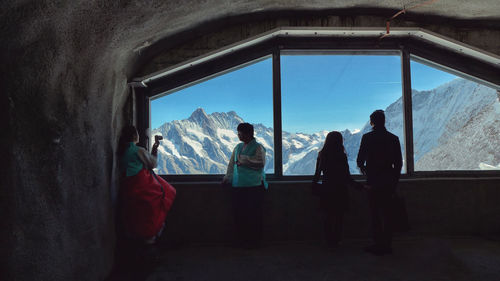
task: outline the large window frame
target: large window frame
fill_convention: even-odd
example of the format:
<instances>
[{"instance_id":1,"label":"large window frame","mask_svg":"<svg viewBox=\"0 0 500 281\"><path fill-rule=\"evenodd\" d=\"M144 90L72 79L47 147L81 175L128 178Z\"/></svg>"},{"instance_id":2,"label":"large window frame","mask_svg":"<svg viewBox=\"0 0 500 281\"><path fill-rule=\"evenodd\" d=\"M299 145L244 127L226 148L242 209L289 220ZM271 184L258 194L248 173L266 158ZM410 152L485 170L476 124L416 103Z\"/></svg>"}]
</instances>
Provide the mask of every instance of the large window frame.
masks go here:
<instances>
[{"instance_id":1,"label":"large window frame","mask_svg":"<svg viewBox=\"0 0 500 281\"><path fill-rule=\"evenodd\" d=\"M134 79L130 84L133 89L136 108L135 119L144 145L148 147L150 126L150 100L160 95L164 95L190 84L196 83L267 56L272 56L273 82L274 150L275 169L273 174L268 174L268 180L309 180L312 176L303 176L283 175L282 150L281 77L281 64L280 60L282 52L305 52L309 51L345 54L374 54L398 52L401 56L402 89L405 156L406 156L406 172L401 178L455 177L500 176L500 171L482 171L464 170L442 171L415 171L413 153L413 132L410 61L417 59L434 65L444 70L452 70L453 74L494 88L500 91L500 59L493 55L493 64L487 56L475 49L470 50L451 41L451 46L422 39L423 37L406 35L382 38L374 35L358 36L344 32L333 36L321 36L311 33L311 29L305 29L307 36L280 32L283 36L270 36L266 34L258 38L254 44L249 44L250 40L236 44L218 52L214 52L200 59L196 59L149 76ZM223 175L163 175L173 181L219 181ZM355 179L365 179L360 175L354 175Z\"/></svg>"},{"instance_id":2,"label":"large window frame","mask_svg":"<svg viewBox=\"0 0 500 281\"><path fill-rule=\"evenodd\" d=\"M381 50L310 50L312 49L305 50L303 49L297 50L284 49L280 51L280 62L282 62L283 56L298 56L305 57L309 56L313 57L326 56L347 56L375 57L387 57L397 58L401 67L402 65L402 54L401 50L389 50L385 49ZM372 109L372 110L363 115L364 122L368 123L368 116L375 108ZM306 175L310 174L304 174L296 175L283 173L283 177ZM282 100L285 104L286 108L286 92L283 98L283 89L281 92L282 96ZM402 82L401 85L401 90L398 97L402 98ZM402 139L399 141L404 145L404 136L402 133ZM403 161L406 161L406 154L403 152ZM357 166L352 166L352 161L349 166L357 170ZM406 168L404 165L402 173L406 173ZM347 128L345 127L336 129L340 131ZM360 172L351 175L356 176L360 175ZM401 70L399 69L400 74L399 78L402 79ZM282 78L286 70L281 72ZM350 154L353 156L357 156L357 150L355 154ZM287 83L282 81L282 85L286 85ZM313 96L309 96L309 98L314 100ZM288 130L290 134L295 132ZM282 120L282 122L289 123L282 119ZM321 101L315 100L316 103ZM281 108L283 111L283 103ZM282 115L282 118L286 117ZM284 153L282 148L282 154ZM361 125L360 129L362 129Z\"/></svg>"}]
</instances>

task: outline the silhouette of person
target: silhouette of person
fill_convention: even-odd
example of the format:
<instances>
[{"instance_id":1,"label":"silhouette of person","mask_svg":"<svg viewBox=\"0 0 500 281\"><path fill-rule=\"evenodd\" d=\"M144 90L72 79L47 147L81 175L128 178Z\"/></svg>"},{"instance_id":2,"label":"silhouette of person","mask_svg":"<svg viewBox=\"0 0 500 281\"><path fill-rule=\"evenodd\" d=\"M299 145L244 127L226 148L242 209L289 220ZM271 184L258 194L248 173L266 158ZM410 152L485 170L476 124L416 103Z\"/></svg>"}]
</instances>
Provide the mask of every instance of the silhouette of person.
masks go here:
<instances>
[{"instance_id":1,"label":"silhouette of person","mask_svg":"<svg viewBox=\"0 0 500 281\"><path fill-rule=\"evenodd\" d=\"M169 200L173 200L176 194L168 194L171 198L167 198L164 188L169 184L160 177L156 177L151 170L157 166L157 150L160 142L156 138L151 153L142 147L136 145L139 140L138 132L134 126L127 126L123 128L119 146L120 168L123 177L120 192L120 210L123 227L127 235L146 244L154 244L161 234L169 207Z\"/></svg>"},{"instance_id":2,"label":"silhouette of person","mask_svg":"<svg viewBox=\"0 0 500 281\"><path fill-rule=\"evenodd\" d=\"M399 138L385 129L385 115L383 110L376 110L370 116L370 123L373 128L371 132L363 134L357 159L357 164L360 170L367 178L367 184L369 203L371 213L373 237L374 244L365 248L365 251L377 255L392 254L392 235L391 210L391 201L399 180L402 166L402 157Z\"/></svg>"},{"instance_id":3,"label":"silhouette of person","mask_svg":"<svg viewBox=\"0 0 500 281\"><path fill-rule=\"evenodd\" d=\"M235 148L231 156L223 182L232 186L232 196L233 210L236 229L237 242L243 247L248 248L255 248L260 246L262 233L263 201L264 192L267 187L264 170L265 162L265 149L261 144L257 143L254 137L254 129L252 125L248 123L242 123L237 126L238 137L241 142Z\"/></svg>"},{"instance_id":4,"label":"silhouette of person","mask_svg":"<svg viewBox=\"0 0 500 281\"><path fill-rule=\"evenodd\" d=\"M324 232L327 245L332 248L337 247L342 238L343 222L344 213L349 209L349 197L348 188L353 181L350 174L347 158L343 144L343 139L341 133L332 130L327 136L323 148L319 151L316 166L316 170L312 180L317 183L322 172L323 174L322 192L320 195L320 205L321 209L324 213Z\"/></svg>"}]
</instances>

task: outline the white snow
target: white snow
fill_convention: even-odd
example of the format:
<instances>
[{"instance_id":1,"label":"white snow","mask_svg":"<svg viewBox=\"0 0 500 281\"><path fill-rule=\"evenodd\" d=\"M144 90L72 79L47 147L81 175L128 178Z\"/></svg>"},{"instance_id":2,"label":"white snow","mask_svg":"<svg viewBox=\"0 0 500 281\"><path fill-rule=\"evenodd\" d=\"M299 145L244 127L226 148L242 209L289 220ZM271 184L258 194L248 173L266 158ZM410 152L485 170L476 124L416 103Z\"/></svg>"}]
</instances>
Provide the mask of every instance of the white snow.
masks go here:
<instances>
[{"instance_id":1,"label":"white snow","mask_svg":"<svg viewBox=\"0 0 500 281\"><path fill-rule=\"evenodd\" d=\"M479 169L482 170L500 170L500 164L499 164L496 166L484 163L479 163Z\"/></svg>"},{"instance_id":2,"label":"white snow","mask_svg":"<svg viewBox=\"0 0 500 281\"><path fill-rule=\"evenodd\" d=\"M198 142L191 139L186 136L182 136L182 141L186 143L194 149L195 153L196 153L201 156L205 154L203 148L203 146Z\"/></svg>"},{"instance_id":3,"label":"white snow","mask_svg":"<svg viewBox=\"0 0 500 281\"><path fill-rule=\"evenodd\" d=\"M210 136L209 136L205 134L200 130L198 129L199 130L192 128L187 128L186 130L187 134L191 135L195 137L200 141L202 141L206 138L211 139Z\"/></svg>"},{"instance_id":4,"label":"white snow","mask_svg":"<svg viewBox=\"0 0 500 281\"><path fill-rule=\"evenodd\" d=\"M176 147L170 140L164 138L161 142L161 144L158 148L158 151L161 152L165 153L170 154L176 157L181 157L181 156Z\"/></svg>"},{"instance_id":5,"label":"white snow","mask_svg":"<svg viewBox=\"0 0 500 281\"><path fill-rule=\"evenodd\" d=\"M293 163L299 161L310 152L314 150L318 150L318 148L316 147L308 147L308 149L304 150L299 153L295 154L293 154L289 157L289 161L287 162Z\"/></svg>"},{"instance_id":6,"label":"white snow","mask_svg":"<svg viewBox=\"0 0 500 281\"><path fill-rule=\"evenodd\" d=\"M301 133L297 133L293 135L296 137L302 139L305 141L309 141L310 139L310 135L308 135Z\"/></svg>"},{"instance_id":7,"label":"white snow","mask_svg":"<svg viewBox=\"0 0 500 281\"><path fill-rule=\"evenodd\" d=\"M294 139L291 140L293 146L296 148L303 148L304 146L304 144Z\"/></svg>"}]
</instances>

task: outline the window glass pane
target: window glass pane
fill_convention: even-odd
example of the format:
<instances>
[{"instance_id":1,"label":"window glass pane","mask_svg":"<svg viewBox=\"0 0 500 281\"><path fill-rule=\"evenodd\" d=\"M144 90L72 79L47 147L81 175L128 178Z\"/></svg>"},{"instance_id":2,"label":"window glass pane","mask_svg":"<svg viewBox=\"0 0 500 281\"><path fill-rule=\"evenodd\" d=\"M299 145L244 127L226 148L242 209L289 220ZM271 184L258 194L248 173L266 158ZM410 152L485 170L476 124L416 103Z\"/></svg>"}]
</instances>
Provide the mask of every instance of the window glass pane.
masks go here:
<instances>
[{"instance_id":1,"label":"window glass pane","mask_svg":"<svg viewBox=\"0 0 500 281\"><path fill-rule=\"evenodd\" d=\"M288 175L309 175L314 173L317 155L323 144L327 133L334 130L342 133L344 137L344 145L348 157L349 165L352 174L360 174L356 164L356 159L362 134L370 132L369 116L374 110L383 109L386 113L386 128L400 138L402 152L404 156L403 115L401 73L401 57L397 55L282 55L281 60L283 149L283 174Z\"/></svg>"},{"instance_id":2,"label":"window glass pane","mask_svg":"<svg viewBox=\"0 0 500 281\"><path fill-rule=\"evenodd\" d=\"M266 161L265 172L274 173L273 110L272 79L272 58L266 58L255 63L210 79L151 101L151 135L160 135L164 138L159 149L158 162L158 174L225 174L231 153L239 141L236 130L238 123L247 122L253 124L257 141L266 147Z\"/></svg>"},{"instance_id":3,"label":"window glass pane","mask_svg":"<svg viewBox=\"0 0 500 281\"><path fill-rule=\"evenodd\" d=\"M456 170L483 170L500 169L500 150L498 146L500 142L500 113L499 94L495 89L467 80L418 62L412 60L411 65L412 86L414 153L415 171Z\"/></svg>"}]
</instances>

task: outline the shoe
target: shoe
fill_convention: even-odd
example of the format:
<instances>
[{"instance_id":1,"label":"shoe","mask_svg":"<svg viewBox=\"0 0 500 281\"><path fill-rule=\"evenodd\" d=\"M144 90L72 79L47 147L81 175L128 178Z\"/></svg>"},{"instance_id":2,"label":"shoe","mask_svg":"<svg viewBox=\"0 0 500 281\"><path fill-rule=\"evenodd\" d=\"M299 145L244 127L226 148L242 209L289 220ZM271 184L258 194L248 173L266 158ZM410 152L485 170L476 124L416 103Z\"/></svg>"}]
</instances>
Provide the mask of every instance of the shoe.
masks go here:
<instances>
[{"instance_id":1,"label":"shoe","mask_svg":"<svg viewBox=\"0 0 500 281\"><path fill-rule=\"evenodd\" d=\"M157 238L158 237L154 236L153 237L145 239L143 241L145 245L152 245L156 243Z\"/></svg>"}]
</instances>

